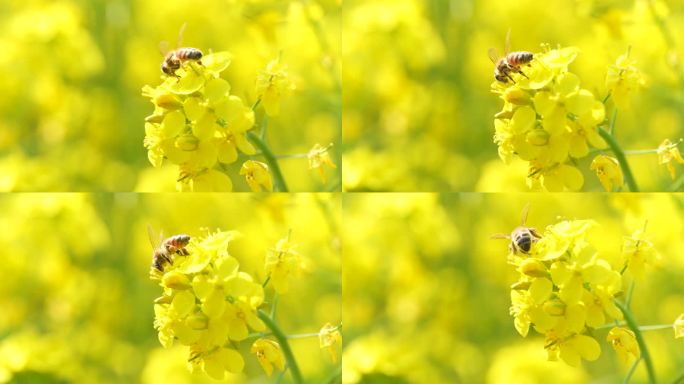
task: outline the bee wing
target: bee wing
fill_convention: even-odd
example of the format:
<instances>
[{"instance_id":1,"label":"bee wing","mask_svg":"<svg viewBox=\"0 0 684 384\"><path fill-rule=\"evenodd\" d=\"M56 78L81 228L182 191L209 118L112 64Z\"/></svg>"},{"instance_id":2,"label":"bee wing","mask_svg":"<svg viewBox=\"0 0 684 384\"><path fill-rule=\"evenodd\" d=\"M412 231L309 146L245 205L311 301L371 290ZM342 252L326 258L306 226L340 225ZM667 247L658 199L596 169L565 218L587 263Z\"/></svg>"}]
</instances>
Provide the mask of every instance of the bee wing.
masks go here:
<instances>
[{"instance_id":1,"label":"bee wing","mask_svg":"<svg viewBox=\"0 0 684 384\"><path fill-rule=\"evenodd\" d=\"M170 46L168 41L161 41L159 44L159 50L162 55L162 56L166 56L169 51L170 53Z\"/></svg>"},{"instance_id":2,"label":"bee wing","mask_svg":"<svg viewBox=\"0 0 684 384\"><path fill-rule=\"evenodd\" d=\"M505 42L504 51L506 56L510 51L510 36L511 32L510 28L509 28L506 35Z\"/></svg>"},{"instance_id":3,"label":"bee wing","mask_svg":"<svg viewBox=\"0 0 684 384\"><path fill-rule=\"evenodd\" d=\"M162 238L162 233L159 234L159 239L156 239L157 236L151 225L148 224L147 228L149 241L153 248L153 249L157 249L160 246Z\"/></svg>"},{"instance_id":4,"label":"bee wing","mask_svg":"<svg viewBox=\"0 0 684 384\"><path fill-rule=\"evenodd\" d=\"M184 32L187 25L187 22L184 22L181 26L179 30L179 34L178 35L176 48L180 48L182 43Z\"/></svg>"},{"instance_id":5,"label":"bee wing","mask_svg":"<svg viewBox=\"0 0 684 384\"><path fill-rule=\"evenodd\" d=\"M525 226L527 220L528 212L529 214L530 203L527 203L523 208L521 215L521 226Z\"/></svg>"},{"instance_id":6,"label":"bee wing","mask_svg":"<svg viewBox=\"0 0 684 384\"><path fill-rule=\"evenodd\" d=\"M499 56L497 51L496 49L492 47L493 48L489 48L488 53L488 55L491 61L496 64L498 61L500 56Z\"/></svg>"},{"instance_id":7,"label":"bee wing","mask_svg":"<svg viewBox=\"0 0 684 384\"><path fill-rule=\"evenodd\" d=\"M510 239L510 235L509 234L497 233L490 236L490 239Z\"/></svg>"}]
</instances>

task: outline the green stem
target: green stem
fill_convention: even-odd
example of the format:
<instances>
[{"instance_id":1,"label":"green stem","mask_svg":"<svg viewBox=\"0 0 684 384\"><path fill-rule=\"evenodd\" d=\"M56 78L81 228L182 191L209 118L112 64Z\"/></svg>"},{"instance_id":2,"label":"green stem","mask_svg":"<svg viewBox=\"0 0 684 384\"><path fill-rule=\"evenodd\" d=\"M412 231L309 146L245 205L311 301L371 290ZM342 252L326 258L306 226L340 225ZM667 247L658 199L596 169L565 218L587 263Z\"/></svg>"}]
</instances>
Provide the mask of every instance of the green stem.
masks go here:
<instances>
[{"instance_id":1,"label":"green stem","mask_svg":"<svg viewBox=\"0 0 684 384\"><path fill-rule=\"evenodd\" d=\"M641 360L641 358L637 359L636 359L630 369L623 382L623 384L628 384L636 369L638 365Z\"/></svg>"},{"instance_id":2,"label":"green stem","mask_svg":"<svg viewBox=\"0 0 684 384\"><path fill-rule=\"evenodd\" d=\"M258 309L257 314L258 316L272 332L274 336L280 345L281 348L292 376L293 382L297 384L303 383L302 377L291 349L288 342L287 337L282 331L274 320L266 313Z\"/></svg>"},{"instance_id":3,"label":"green stem","mask_svg":"<svg viewBox=\"0 0 684 384\"><path fill-rule=\"evenodd\" d=\"M661 324L657 325L641 326L639 327L640 331L649 331L656 330L669 329L673 329L673 324Z\"/></svg>"},{"instance_id":4,"label":"green stem","mask_svg":"<svg viewBox=\"0 0 684 384\"><path fill-rule=\"evenodd\" d=\"M646 366L649 379L649 383L654 384L656 383L655 373L652 361L642 334L630 310L622 303L616 300L615 303L622 312L628 326L634 333L640 350L641 356Z\"/></svg>"},{"instance_id":5,"label":"green stem","mask_svg":"<svg viewBox=\"0 0 684 384\"><path fill-rule=\"evenodd\" d=\"M258 136L251 132L249 132L247 136L250 141L262 152L262 155L270 167L273 174L275 183L274 190L278 192L288 192L288 189L280 169L276 158L273 153L265 142Z\"/></svg>"},{"instance_id":6,"label":"green stem","mask_svg":"<svg viewBox=\"0 0 684 384\"><path fill-rule=\"evenodd\" d=\"M681 375L676 378L673 382L673 384L680 384L684 382L684 372L682 372Z\"/></svg>"},{"instance_id":7,"label":"green stem","mask_svg":"<svg viewBox=\"0 0 684 384\"><path fill-rule=\"evenodd\" d=\"M626 158L624 152L613 136L609 132L602 128L599 128L598 131L600 135L608 144L615 156L621 168L627 184L631 192L639 192L638 188Z\"/></svg>"}]
</instances>

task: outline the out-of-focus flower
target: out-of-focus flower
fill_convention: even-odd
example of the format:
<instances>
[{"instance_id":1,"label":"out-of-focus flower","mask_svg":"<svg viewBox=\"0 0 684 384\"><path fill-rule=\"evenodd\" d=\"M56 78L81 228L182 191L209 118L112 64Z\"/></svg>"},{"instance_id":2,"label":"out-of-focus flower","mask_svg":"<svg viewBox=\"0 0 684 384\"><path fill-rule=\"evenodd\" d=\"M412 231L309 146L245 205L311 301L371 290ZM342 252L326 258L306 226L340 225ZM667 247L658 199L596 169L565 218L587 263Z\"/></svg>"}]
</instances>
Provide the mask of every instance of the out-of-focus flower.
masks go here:
<instances>
[{"instance_id":1,"label":"out-of-focus flower","mask_svg":"<svg viewBox=\"0 0 684 384\"><path fill-rule=\"evenodd\" d=\"M251 353L255 354L261 366L269 377L272 375L274 366L280 370L284 370L285 364L284 356L279 344L275 341L268 339L260 338L254 342L251 348Z\"/></svg>"},{"instance_id":2,"label":"out-of-focus flower","mask_svg":"<svg viewBox=\"0 0 684 384\"><path fill-rule=\"evenodd\" d=\"M575 58L580 50L573 47L550 50L535 54L534 58L524 70L527 77L513 73L514 81L495 81L491 86L493 92L499 94L504 103L502 110L496 115L494 141L498 146L499 157L507 164L516 156L530 163L526 182L530 188L550 191L579 190L584 182L582 174L573 164L572 160L588 156L590 146L601 149L608 146L598 133L598 125L606 119L604 105L589 91L580 87L580 79L568 70L568 66Z\"/></svg>"},{"instance_id":3,"label":"out-of-focus flower","mask_svg":"<svg viewBox=\"0 0 684 384\"><path fill-rule=\"evenodd\" d=\"M625 364L629 363L630 355L637 359L640 357L639 347L634 334L631 330L621 327L614 327L609 332L607 336L607 340L612 346L618 355L619 359Z\"/></svg>"},{"instance_id":4,"label":"out-of-focus flower","mask_svg":"<svg viewBox=\"0 0 684 384\"><path fill-rule=\"evenodd\" d=\"M143 96L150 98L155 107L154 112L146 118L144 145L148 150L148 158L153 166L160 167L165 159L179 166L179 175L177 181L177 188L182 191L232 191L232 182L222 169L217 167L218 163L229 164L235 162L238 157L238 150L248 155L253 155L256 151L246 139L246 132L254 126L254 112L238 97L230 94L230 84L218 76L230 65L231 55L226 52L217 52L203 56L201 64L190 60L182 63L181 68L175 71L176 76L165 76L163 83L155 87L145 85L142 90Z\"/></svg>"},{"instance_id":5,"label":"out-of-focus flower","mask_svg":"<svg viewBox=\"0 0 684 384\"><path fill-rule=\"evenodd\" d=\"M264 163L252 160L244 162L240 170L240 175L244 176L248 184L253 192L260 192L262 188L269 192L273 190L273 184L271 175L268 168L268 165Z\"/></svg>"},{"instance_id":6,"label":"out-of-focus flower","mask_svg":"<svg viewBox=\"0 0 684 384\"><path fill-rule=\"evenodd\" d=\"M684 159L679 151L678 146L682 141L681 139L676 143L672 143L669 139L665 139L659 146L657 150L659 162L659 164L666 166L672 179L674 180L676 176L676 172L674 166L675 161L681 164L684 164Z\"/></svg>"},{"instance_id":7,"label":"out-of-focus flower","mask_svg":"<svg viewBox=\"0 0 684 384\"><path fill-rule=\"evenodd\" d=\"M684 338L684 313L683 313L674 321L673 325L674 333L674 337L677 338Z\"/></svg>"},{"instance_id":8,"label":"out-of-focus flower","mask_svg":"<svg viewBox=\"0 0 684 384\"><path fill-rule=\"evenodd\" d=\"M286 293L289 289L289 279L299 273L302 268L302 263L300 255L295 250L293 244L290 244L289 236L278 241L274 249L269 250L265 259L265 271L277 292L281 294Z\"/></svg>"},{"instance_id":9,"label":"out-of-focus flower","mask_svg":"<svg viewBox=\"0 0 684 384\"><path fill-rule=\"evenodd\" d=\"M330 354L332 361L335 362L337 361L337 349L342 343L342 337L338 326L334 326L330 323L326 323L319 332L320 349L327 349Z\"/></svg>"},{"instance_id":10,"label":"out-of-focus flower","mask_svg":"<svg viewBox=\"0 0 684 384\"><path fill-rule=\"evenodd\" d=\"M332 144L327 145L329 146L324 147L317 143L308 153L307 156L309 163L309 169L317 169L320 175L323 182L326 182L325 168L323 167L326 165L333 169L337 166L333 163L328 150L332 147Z\"/></svg>"},{"instance_id":11,"label":"out-of-focus flower","mask_svg":"<svg viewBox=\"0 0 684 384\"><path fill-rule=\"evenodd\" d=\"M645 265L654 265L659 261L660 257L652 243L644 238L644 230L638 229L630 236L625 236L622 248L622 255L628 270L637 277L642 277L645 269Z\"/></svg>"},{"instance_id":12,"label":"out-of-focus flower","mask_svg":"<svg viewBox=\"0 0 684 384\"><path fill-rule=\"evenodd\" d=\"M595 171L602 185L607 192L612 192L617 188L622 188L624 185L624 176L617 160L612 157L604 155L597 155L592 161L590 169Z\"/></svg>"},{"instance_id":13,"label":"out-of-focus flower","mask_svg":"<svg viewBox=\"0 0 684 384\"><path fill-rule=\"evenodd\" d=\"M615 64L610 66L607 73L605 83L612 97L619 108L624 108L629 106L629 97L636 91L644 85L644 80L642 75L635 65L635 61L629 58L629 49L628 52L618 57Z\"/></svg>"},{"instance_id":14,"label":"out-of-focus flower","mask_svg":"<svg viewBox=\"0 0 684 384\"><path fill-rule=\"evenodd\" d=\"M277 116L280 111L280 99L285 96L295 89L295 86L287 72L287 66L281 63L279 58L268 63L266 69L257 76L256 87L256 93L269 116Z\"/></svg>"}]
</instances>

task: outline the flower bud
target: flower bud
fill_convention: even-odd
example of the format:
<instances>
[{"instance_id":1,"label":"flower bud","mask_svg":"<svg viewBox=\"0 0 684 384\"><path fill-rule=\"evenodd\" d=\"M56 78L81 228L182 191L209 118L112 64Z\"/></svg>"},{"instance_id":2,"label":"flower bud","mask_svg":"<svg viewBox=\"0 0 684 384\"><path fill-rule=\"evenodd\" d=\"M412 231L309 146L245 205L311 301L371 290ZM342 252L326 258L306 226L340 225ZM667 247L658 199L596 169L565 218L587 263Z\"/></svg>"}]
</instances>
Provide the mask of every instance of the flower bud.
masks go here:
<instances>
[{"instance_id":1,"label":"flower bud","mask_svg":"<svg viewBox=\"0 0 684 384\"><path fill-rule=\"evenodd\" d=\"M527 142L533 145L538 146L543 146L547 144L550 136L548 132L540 128L536 128L538 129L533 129L526 134L526 138Z\"/></svg>"},{"instance_id":2,"label":"flower bud","mask_svg":"<svg viewBox=\"0 0 684 384\"><path fill-rule=\"evenodd\" d=\"M556 298L557 299L553 299L546 301L543 305L543 310L548 314L554 316L563 316L565 313L566 305L561 300Z\"/></svg>"},{"instance_id":3,"label":"flower bud","mask_svg":"<svg viewBox=\"0 0 684 384\"><path fill-rule=\"evenodd\" d=\"M177 271L170 271L165 274L162 279L162 284L167 287L173 289L184 290L190 288L191 286L190 282L186 275Z\"/></svg>"},{"instance_id":4,"label":"flower bud","mask_svg":"<svg viewBox=\"0 0 684 384\"><path fill-rule=\"evenodd\" d=\"M197 149L199 144L199 139L191 134L184 134L175 139L175 146L180 149L184 151L193 151Z\"/></svg>"},{"instance_id":5,"label":"flower bud","mask_svg":"<svg viewBox=\"0 0 684 384\"><path fill-rule=\"evenodd\" d=\"M548 276L548 273L546 267L542 261L537 259L530 258L523 260L520 266L520 272L528 276L533 277L543 277Z\"/></svg>"}]
</instances>

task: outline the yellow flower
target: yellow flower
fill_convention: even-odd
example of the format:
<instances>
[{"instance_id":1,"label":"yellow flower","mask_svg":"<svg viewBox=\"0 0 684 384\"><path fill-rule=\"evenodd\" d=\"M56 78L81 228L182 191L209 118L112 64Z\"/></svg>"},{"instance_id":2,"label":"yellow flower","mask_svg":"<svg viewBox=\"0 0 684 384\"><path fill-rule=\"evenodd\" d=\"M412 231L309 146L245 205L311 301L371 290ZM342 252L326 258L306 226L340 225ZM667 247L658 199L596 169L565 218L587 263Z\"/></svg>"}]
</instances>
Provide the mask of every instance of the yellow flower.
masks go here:
<instances>
[{"instance_id":1,"label":"yellow flower","mask_svg":"<svg viewBox=\"0 0 684 384\"><path fill-rule=\"evenodd\" d=\"M659 164L666 165L672 179L674 180L676 176L676 172L673 163L676 161L681 164L684 164L684 159L678 149L677 145L683 141L681 140L678 142L673 144L669 139L665 139L659 146L657 150L659 160Z\"/></svg>"},{"instance_id":2,"label":"yellow flower","mask_svg":"<svg viewBox=\"0 0 684 384\"><path fill-rule=\"evenodd\" d=\"M635 335L631 330L620 327L614 327L609 332L607 336L607 340L612 346L618 355L620 359L624 364L628 364L631 355L637 359L640 357L640 353L637 341L636 340Z\"/></svg>"},{"instance_id":3,"label":"yellow flower","mask_svg":"<svg viewBox=\"0 0 684 384\"><path fill-rule=\"evenodd\" d=\"M265 330L265 325L256 315L256 310L263 302L264 294L262 285L254 282L250 274L239 271L239 262L227 252L229 244L236 236L236 232L222 232L218 231L202 237L192 238L185 249L188 253L183 258L175 258L173 265L166 265L161 277L157 274L150 277L158 281L165 291L155 302L154 310L155 314L154 326L157 330L160 343L165 347L170 347L175 341L190 348L189 360L191 369L204 371L215 379L222 379L227 371L233 373L240 373L244 366L243 358L238 351L225 347L235 340L242 340L246 338L250 328L258 332Z\"/></svg>"},{"instance_id":4,"label":"yellow flower","mask_svg":"<svg viewBox=\"0 0 684 384\"><path fill-rule=\"evenodd\" d=\"M629 58L629 49L628 52L618 57L615 64L609 67L606 77L606 86L611 93L611 96L619 108L624 108L629 106L629 96L644 85L644 79L640 72L635 65L635 61Z\"/></svg>"},{"instance_id":5,"label":"yellow flower","mask_svg":"<svg viewBox=\"0 0 684 384\"><path fill-rule=\"evenodd\" d=\"M286 293L289 289L289 277L298 274L302 268L301 264L300 255L294 250L294 246L289 243L289 237L279 240L274 249L269 250L265 260L265 271L277 292L281 294Z\"/></svg>"},{"instance_id":6,"label":"yellow flower","mask_svg":"<svg viewBox=\"0 0 684 384\"><path fill-rule=\"evenodd\" d=\"M263 188L267 191L273 191L273 184L271 175L266 164L258 161L249 160L242 164L240 171L240 175L244 175L248 184L253 192L260 192Z\"/></svg>"},{"instance_id":7,"label":"yellow flower","mask_svg":"<svg viewBox=\"0 0 684 384\"><path fill-rule=\"evenodd\" d=\"M282 371L285 367L285 361L283 353L278 343L272 340L261 338L254 342L251 348L251 353L255 354L260 364L269 377L273 374L273 366L275 366Z\"/></svg>"},{"instance_id":8,"label":"yellow flower","mask_svg":"<svg viewBox=\"0 0 684 384\"><path fill-rule=\"evenodd\" d=\"M673 326L674 331L675 335L675 338L680 338L684 337L684 313L683 313L674 321Z\"/></svg>"},{"instance_id":9,"label":"yellow flower","mask_svg":"<svg viewBox=\"0 0 684 384\"><path fill-rule=\"evenodd\" d=\"M182 63L181 67L174 73L178 76L163 76L163 82L155 88L145 84L141 93L153 103L155 111L145 119L145 137L143 143L148 152L148 158L153 167L160 167L164 161L176 164L178 168L177 189L181 191L207 191L226 192L232 190L232 183L229 176L223 172L218 163L230 164L238 159L238 150L248 155L253 155L256 151L246 138L246 132L254 127L254 113L239 97L230 94L230 84L218 75L228 67L232 58L228 52L218 52L202 56L202 64L189 60Z\"/></svg>"},{"instance_id":10,"label":"yellow flower","mask_svg":"<svg viewBox=\"0 0 684 384\"><path fill-rule=\"evenodd\" d=\"M256 92L257 96L263 105L266 112L269 116L278 116L280 109L280 102L281 98L293 90L295 87L286 71L287 67L281 63L279 59L275 59L268 63L266 70L262 72L257 76L256 87Z\"/></svg>"},{"instance_id":11,"label":"yellow flower","mask_svg":"<svg viewBox=\"0 0 684 384\"><path fill-rule=\"evenodd\" d=\"M332 144L327 145L329 146L324 147L317 143L308 153L307 155L309 163L309 169L318 169L320 176L325 184L326 178L324 164L334 169L338 167L332 162L330 155L328 151L332 146Z\"/></svg>"},{"instance_id":12,"label":"yellow flower","mask_svg":"<svg viewBox=\"0 0 684 384\"><path fill-rule=\"evenodd\" d=\"M578 76L568 71L568 66L575 58L579 52L577 48L569 47L534 54L534 58L525 69L526 77L515 74L516 83L496 81L491 86L492 91L500 95L504 102L503 108L495 117L495 130L494 141L498 146L499 155L505 163L509 163L515 155L529 163L529 171L527 177L527 185L532 189L541 189L549 191L576 191L582 188L584 180L582 174L574 165L573 160L587 156L591 147L602 149L607 147L607 143L599 136L598 127L605 119L605 107L589 90L581 88L580 80Z\"/></svg>"},{"instance_id":13,"label":"yellow flower","mask_svg":"<svg viewBox=\"0 0 684 384\"><path fill-rule=\"evenodd\" d=\"M618 162L615 158L603 155L598 155L593 160L590 168L595 171L602 185L607 192L612 192L616 188L622 188L624 185L624 177Z\"/></svg>"},{"instance_id":14,"label":"yellow flower","mask_svg":"<svg viewBox=\"0 0 684 384\"><path fill-rule=\"evenodd\" d=\"M332 361L335 362L337 361L337 354L336 350L338 346L342 344L342 337L338 327L333 325L327 322L321 329L319 333L320 348L322 349L327 348L331 356Z\"/></svg>"},{"instance_id":15,"label":"yellow flower","mask_svg":"<svg viewBox=\"0 0 684 384\"><path fill-rule=\"evenodd\" d=\"M622 248L622 253L628 270L637 277L643 276L646 265L655 265L659 259L659 255L651 242L643 238L644 230L640 229L634 232L631 236L625 236Z\"/></svg>"},{"instance_id":16,"label":"yellow flower","mask_svg":"<svg viewBox=\"0 0 684 384\"><path fill-rule=\"evenodd\" d=\"M581 359L593 361L599 358L601 350L599 343L593 338L586 335L576 334L564 337L551 334L547 336L545 344L548 354L548 359L553 361L558 360L559 357L569 365L576 367L580 365Z\"/></svg>"}]
</instances>

